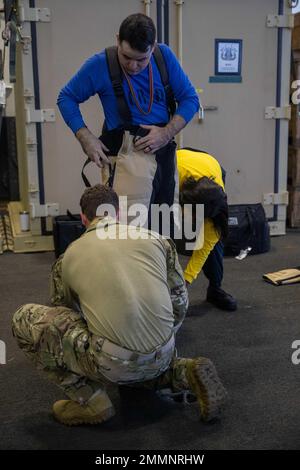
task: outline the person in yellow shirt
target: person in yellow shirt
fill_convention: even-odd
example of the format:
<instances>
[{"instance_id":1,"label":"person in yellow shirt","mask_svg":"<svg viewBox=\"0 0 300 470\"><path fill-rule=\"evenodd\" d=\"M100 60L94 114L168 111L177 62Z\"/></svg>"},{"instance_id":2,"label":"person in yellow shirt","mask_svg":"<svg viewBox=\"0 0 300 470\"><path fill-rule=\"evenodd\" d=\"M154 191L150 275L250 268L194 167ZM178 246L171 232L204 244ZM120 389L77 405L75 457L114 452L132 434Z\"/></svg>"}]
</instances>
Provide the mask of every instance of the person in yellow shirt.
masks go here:
<instances>
[{"instance_id":1,"label":"person in yellow shirt","mask_svg":"<svg viewBox=\"0 0 300 470\"><path fill-rule=\"evenodd\" d=\"M224 310L233 311L237 309L237 302L232 296L224 291L221 287L223 276L223 241L228 234L228 212L227 197L225 191L223 179L225 175L218 161L212 156L204 152L188 148L177 150L177 163L179 179L180 199L180 204L204 204L204 242L201 249L194 250L185 270L184 275L187 285L191 284L198 276L202 269L209 281L209 285L207 291L207 301Z\"/></svg>"}]
</instances>

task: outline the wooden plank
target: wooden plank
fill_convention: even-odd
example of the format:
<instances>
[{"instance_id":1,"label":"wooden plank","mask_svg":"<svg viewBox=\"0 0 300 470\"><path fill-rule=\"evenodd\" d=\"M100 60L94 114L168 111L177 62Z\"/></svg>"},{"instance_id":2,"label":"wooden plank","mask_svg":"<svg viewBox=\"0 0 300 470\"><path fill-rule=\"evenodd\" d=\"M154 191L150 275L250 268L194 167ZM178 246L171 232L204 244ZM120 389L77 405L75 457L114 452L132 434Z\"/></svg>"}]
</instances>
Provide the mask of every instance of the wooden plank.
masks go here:
<instances>
[{"instance_id":1,"label":"wooden plank","mask_svg":"<svg viewBox=\"0 0 300 470\"><path fill-rule=\"evenodd\" d=\"M292 188L299 187L300 189L300 149L299 147L289 146L288 153L288 185Z\"/></svg>"},{"instance_id":2,"label":"wooden plank","mask_svg":"<svg viewBox=\"0 0 300 470\"><path fill-rule=\"evenodd\" d=\"M289 204L287 210L288 219L289 223L289 226L294 228L296 227L300 227L300 188L290 188L289 195Z\"/></svg>"},{"instance_id":3,"label":"wooden plank","mask_svg":"<svg viewBox=\"0 0 300 470\"><path fill-rule=\"evenodd\" d=\"M291 119L289 123L289 142L294 146L300 147L300 114L299 116L300 109L300 105L295 104L291 102ZM292 58L292 66L291 83L296 80L300 80L300 50L293 51ZM300 95L300 92L297 91L297 99ZM300 37L300 25L299 27L299 39ZM293 94L296 89L293 89Z\"/></svg>"},{"instance_id":4,"label":"wooden plank","mask_svg":"<svg viewBox=\"0 0 300 470\"><path fill-rule=\"evenodd\" d=\"M300 119L299 112L300 108L299 105L292 104L291 107L291 119L289 124L289 128L290 142L294 147L299 147L300 149ZM300 81L300 77L299 75L299 79Z\"/></svg>"},{"instance_id":5,"label":"wooden plank","mask_svg":"<svg viewBox=\"0 0 300 470\"><path fill-rule=\"evenodd\" d=\"M294 27L292 33L292 49L300 49L300 13L298 13L294 15Z\"/></svg>"}]
</instances>

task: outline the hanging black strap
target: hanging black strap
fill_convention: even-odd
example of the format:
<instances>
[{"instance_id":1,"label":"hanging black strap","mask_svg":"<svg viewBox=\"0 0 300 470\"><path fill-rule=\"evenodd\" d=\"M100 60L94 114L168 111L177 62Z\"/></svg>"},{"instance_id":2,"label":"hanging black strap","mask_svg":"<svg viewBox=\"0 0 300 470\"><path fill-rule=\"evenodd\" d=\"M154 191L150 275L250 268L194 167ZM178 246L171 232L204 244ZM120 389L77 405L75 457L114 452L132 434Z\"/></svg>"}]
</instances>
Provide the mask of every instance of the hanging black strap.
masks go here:
<instances>
[{"instance_id":1,"label":"hanging black strap","mask_svg":"<svg viewBox=\"0 0 300 470\"><path fill-rule=\"evenodd\" d=\"M109 164L109 177L107 181L106 180L105 185L111 188L113 187L113 183L115 170L115 164ZM84 172L85 169L88 164L92 161L88 158L84 163L82 168L81 175L84 183L87 188L91 187L91 184Z\"/></svg>"},{"instance_id":2,"label":"hanging black strap","mask_svg":"<svg viewBox=\"0 0 300 470\"><path fill-rule=\"evenodd\" d=\"M176 109L176 103L172 88L170 86L168 73L164 57L160 47L156 45L153 52L154 57L158 68L160 73L162 83L164 87L169 113L172 117L175 113Z\"/></svg>"},{"instance_id":3,"label":"hanging black strap","mask_svg":"<svg viewBox=\"0 0 300 470\"><path fill-rule=\"evenodd\" d=\"M89 181L84 172L85 168L85 167L92 161L88 158L85 162L82 168L81 175L85 185L87 188L90 187L91 187L91 185Z\"/></svg>"},{"instance_id":4,"label":"hanging black strap","mask_svg":"<svg viewBox=\"0 0 300 470\"><path fill-rule=\"evenodd\" d=\"M120 115L123 122L124 128L131 126L132 122L131 114L126 100L123 88L122 81L122 71L119 63L117 51L117 46L113 46L105 49L105 50L109 71L114 93L116 97L118 109Z\"/></svg>"}]
</instances>

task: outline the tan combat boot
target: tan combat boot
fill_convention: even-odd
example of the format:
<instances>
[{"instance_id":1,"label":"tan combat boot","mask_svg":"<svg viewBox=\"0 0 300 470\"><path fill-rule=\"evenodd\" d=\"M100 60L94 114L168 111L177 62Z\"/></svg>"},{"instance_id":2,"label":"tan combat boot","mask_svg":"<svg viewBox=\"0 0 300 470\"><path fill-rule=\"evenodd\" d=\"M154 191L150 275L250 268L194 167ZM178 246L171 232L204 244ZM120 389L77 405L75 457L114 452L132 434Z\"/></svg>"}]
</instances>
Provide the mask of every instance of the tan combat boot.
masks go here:
<instances>
[{"instance_id":1,"label":"tan combat boot","mask_svg":"<svg viewBox=\"0 0 300 470\"><path fill-rule=\"evenodd\" d=\"M208 358L202 357L197 357L199 358L191 359L179 358L174 360L173 371L173 389L178 391L181 390L190 390L196 397L200 410L200 414L203 421L209 421L215 418L219 417L227 397L227 393L218 375L214 365Z\"/></svg>"},{"instance_id":2,"label":"tan combat boot","mask_svg":"<svg viewBox=\"0 0 300 470\"><path fill-rule=\"evenodd\" d=\"M81 405L77 402L70 400L61 400L54 403L53 408L54 417L63 424L70 426L84 424L97 424L106 421L116 414L113 405L105 391L92 398L86 405Z\"/></svg>"}]
</instances>

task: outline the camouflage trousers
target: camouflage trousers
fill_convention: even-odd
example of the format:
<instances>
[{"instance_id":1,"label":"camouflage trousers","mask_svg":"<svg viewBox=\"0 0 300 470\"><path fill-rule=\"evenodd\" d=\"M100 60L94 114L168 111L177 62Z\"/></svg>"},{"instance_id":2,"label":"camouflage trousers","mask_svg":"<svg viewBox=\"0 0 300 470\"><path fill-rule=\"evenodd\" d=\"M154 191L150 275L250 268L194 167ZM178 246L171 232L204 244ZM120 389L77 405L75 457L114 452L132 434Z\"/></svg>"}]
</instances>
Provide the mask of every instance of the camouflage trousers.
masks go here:
<instances>
[{"instance_id":1,"label":"camouflage trousers","mask_svg":"<svg viewBox=\"0 0 300 470\"><path fill-rule=\"evenodd\" d=\"M13 333L19 346L33 363L47 374L48 378L62 389L69 398L82 404L86 403L96 394L103 390L108 382L119 383L154 389L171 388L175 390L188 389L188 385L184 372L184 360L174 359L174 348L167 353L149 362L125 361L109 355L101 351L101 338L94 335L89 331L85 322L79 314L68 307L62 306L51 307L35 304L26 304L18 309L13 316L12 325Z\"/></svg>"}]
</instances>

